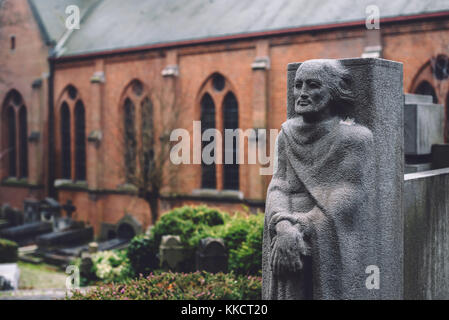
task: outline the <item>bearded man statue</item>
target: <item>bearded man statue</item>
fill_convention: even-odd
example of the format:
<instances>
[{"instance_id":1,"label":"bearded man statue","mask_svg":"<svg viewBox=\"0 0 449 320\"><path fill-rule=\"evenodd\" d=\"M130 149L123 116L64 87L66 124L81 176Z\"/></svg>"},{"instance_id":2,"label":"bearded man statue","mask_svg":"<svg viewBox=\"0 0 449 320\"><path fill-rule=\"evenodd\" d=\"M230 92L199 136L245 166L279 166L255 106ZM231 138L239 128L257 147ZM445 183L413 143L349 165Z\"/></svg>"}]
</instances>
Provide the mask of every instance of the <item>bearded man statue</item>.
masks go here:
<instances>
[{"instance_id":1,"label":"bearded man statue","mask_svg":"<svg viewBox=\"0 0 449 320\"><path fill-rule=\"evenodd\" d=\"M373 177L372 162L373 136L371 131L350 117L352 109L364 107L357 106L351 90L352 79L339 60L321 60L310 60L301 64L297 70L294 82L294 114L283 125L276 142L276 158L273 176L267 192L263 248L263 299L285 300L290 299L344 299L363 298L365 293L365 269L369 262L368 252L364 252L365 241L370 241L369 229L360 222L360 215L371 215L369 204L370 195L366 186Z\"/></svg>"}]
</instances>

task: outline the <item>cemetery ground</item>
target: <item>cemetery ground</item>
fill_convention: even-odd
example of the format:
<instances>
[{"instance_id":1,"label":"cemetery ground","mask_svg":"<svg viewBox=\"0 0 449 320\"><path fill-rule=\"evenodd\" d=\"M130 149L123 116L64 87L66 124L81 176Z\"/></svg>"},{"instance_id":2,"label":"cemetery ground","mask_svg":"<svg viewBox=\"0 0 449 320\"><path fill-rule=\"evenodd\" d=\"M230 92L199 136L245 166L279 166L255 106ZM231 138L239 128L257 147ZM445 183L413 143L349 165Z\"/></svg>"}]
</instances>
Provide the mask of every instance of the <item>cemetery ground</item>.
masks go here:
<instances>
[{"instance_id":1,"label":"cemetery ground","mask_svg":"<svg viewBox=\"0 0 449 320\"><path fill-rule=\"evenodd\" d=\"M43 263L35 264L19 261L18 265L20 272L20 277L18 290L14 291L8 291L4 292L0 291L0 300L7 299L48 299L61 298L65 297L66 275L62 270L54 266Z\"/></svg>"},{"instance_id":2,"label":"cemetery ground","mask_svg":"<svg viewBox=\"0 0 449 320\"><path fill-rule=\"evenodd\" d=\"M151 229L128 240L128 245L113 249L105 249L101 242L91 242L82 246L86 249L66 264L53 265L51 261L46 261L47 254L32 259L27 253L25 261L23 252L29 251L28 247L21 247L12 241L3 239L4 250L8 250L12 260L8 261L17 265L20 270L20 279L17 290L0 293L0 299L29 299L124 300L180 300L184 299L203 300L253 300L261 298L261 250L263 223L263 213L251 214L247 212L228 213L203 206L194 207L187 206L176 208L162 216ZM66 280L71 278L65 271L67 265L79 271L81 291L73 291L66 295ZM39 252L42 246L38 241L37 250L31 251Z\"/></svg>"},{"instance_id":3,"label":"cemetery ground","mask_svg":"<svg viewBox=\"0 0 449 320\"><path fill-rule=\"evenodd\" d=\"M66 279L67 275L63 271L56 267L46 264L35 264L23 262L18 263L21 275L19 283L19 289L65 289L66 283Z\"/></svg>"}]
</instances>

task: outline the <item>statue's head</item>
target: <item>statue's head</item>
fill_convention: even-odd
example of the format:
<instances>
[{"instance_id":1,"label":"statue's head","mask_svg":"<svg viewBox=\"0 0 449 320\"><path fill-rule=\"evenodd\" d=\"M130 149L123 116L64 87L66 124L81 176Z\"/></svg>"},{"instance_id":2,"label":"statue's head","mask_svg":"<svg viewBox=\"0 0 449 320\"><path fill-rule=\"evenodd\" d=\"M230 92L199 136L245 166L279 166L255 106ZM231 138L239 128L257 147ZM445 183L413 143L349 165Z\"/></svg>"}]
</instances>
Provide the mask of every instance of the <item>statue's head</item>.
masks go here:
<instances>
[{"instance_id":1,"label":"statue's head","mask_svg":"<svg viewBox=\"0 0 449 320\"><path fill-rule=\"evenodd\" d=\"M324 59L318 59L316 60L309 60L301 64L296 73L294 85L295 112L300 115L310 115L328 112L337 113L339 108L344 109L348 104L352 106L354 99L349 88L351 80L348 73L338 60Z\"/></svg>"}]
</instances>

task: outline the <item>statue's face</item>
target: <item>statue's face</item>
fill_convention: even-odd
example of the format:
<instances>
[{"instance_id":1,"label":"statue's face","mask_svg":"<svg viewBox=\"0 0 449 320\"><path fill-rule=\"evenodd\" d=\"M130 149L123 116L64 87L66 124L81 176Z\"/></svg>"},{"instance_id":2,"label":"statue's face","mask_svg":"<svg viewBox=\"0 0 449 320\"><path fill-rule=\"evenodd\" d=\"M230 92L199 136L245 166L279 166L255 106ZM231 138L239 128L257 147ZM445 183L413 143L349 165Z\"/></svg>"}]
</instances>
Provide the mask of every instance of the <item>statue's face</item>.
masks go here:
<instances>
[{"instance_id":1,"label":"statue's face","mask_svg":"<svg viewBox=\"0 0 449 320\"><path fill-rule=\"evenodd\" d=\"M300 115L309 115L321 113L330 106L332 98L328 87L323 85L326 78L322 67L319 63L307 62L299 67L296 73L295 80L294 94L295 104L295 112Z\"/></svg>"}]
</instances>

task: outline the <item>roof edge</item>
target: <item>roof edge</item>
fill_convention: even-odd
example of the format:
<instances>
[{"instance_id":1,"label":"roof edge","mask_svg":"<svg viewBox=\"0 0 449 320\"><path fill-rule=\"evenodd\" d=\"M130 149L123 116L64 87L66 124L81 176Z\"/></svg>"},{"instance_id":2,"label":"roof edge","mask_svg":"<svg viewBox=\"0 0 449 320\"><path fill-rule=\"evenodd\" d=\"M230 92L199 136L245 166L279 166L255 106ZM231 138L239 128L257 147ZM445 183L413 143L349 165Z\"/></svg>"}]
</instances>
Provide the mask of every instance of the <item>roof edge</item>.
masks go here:
<instances>
[{"instance_id":1,"label":"roof edge","mask_svg":"<svg viewBox=\"0 0 449 320\"><path fill-rule=\"evenodd\" d=\"M135 53L145 51L167 48L172 48L216 43L229 41L242 40L261 38L272 36L277 36L314 31L320 31L344 28L356 27L365 25L365 20L352 21L340 23L319 25L264 31L246 33L195 39L161 43L126 48L122 48L90 52L64 56L48 58L60 62L75 60L81 60L119 54ZM432 18L442 18L449 17L449 10L447 11L442 11L415 15L380 18L380 23L394 23L419 20L424 20Z\"/></svg>"},{"instance_id":2,"label":"roof edge","mask_svg":"<svg viewBox=\"0 0 449 320\"><path fill-rule=\"evenodd\" d=\"M47 46L52 46L55 44L55 40L51 38L49 34L35 5L34 4L33 0L27 0L29 6L37 24L42 37L44 41Z\"/></svg>"}]
</instances>

